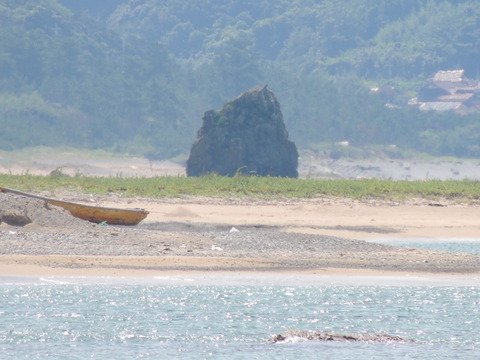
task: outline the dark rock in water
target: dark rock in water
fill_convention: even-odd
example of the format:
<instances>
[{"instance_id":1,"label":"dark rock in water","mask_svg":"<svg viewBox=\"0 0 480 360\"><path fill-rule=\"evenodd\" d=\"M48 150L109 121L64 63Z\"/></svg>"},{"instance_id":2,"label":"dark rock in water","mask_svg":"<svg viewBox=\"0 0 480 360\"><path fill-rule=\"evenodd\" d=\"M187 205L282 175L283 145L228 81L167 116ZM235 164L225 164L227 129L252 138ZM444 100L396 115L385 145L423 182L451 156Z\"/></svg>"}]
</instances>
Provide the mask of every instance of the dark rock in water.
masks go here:
<instances>
[{"instance_id":1,"label":"dark rock in water","mask_svg":"<svg viewBox=\"0 0 480 360\"><path fill-rule=\"evenodd\" d=\"M329 341L352 342L387 342L410 343L416 343L414 340L386 334L342 334L317 331L304 331L288 330L283 333L276 335L270 339L270 343L285 342L290 342L298 339L303 340Z\"/></svg>"},{"instance_id":2,"label":"dark rock in water","mask_svg":"<svg viewBox=\"0 0 480 360\"><path fill-rule=\"evenodd\" d=\"M203 123L196 140L192 147L187 164L187 176L199 176L210 173L215 173L225 176L233 176L238 173L265 176L288 177L298 177L298 152L294 143L288 139L288 134L286 130L279 104L273 93L265 87L263 89L257 88L246 92L228 103L219 111L210 110L204 114Z\"/></svg>"},{"instance_id":3,"label":"dark rock in water","mask_svg":"<svg viewBox=\"0 0 480 360\"><path fill-rule=\"evenodd\" d=\"M21 227L26 225L32 223L32 221L29 217L29 216L24 213L20 211L14 210L10 210L12 211L2 211L2 213L0 213L0 223L4 222L9 225L14 226Z\"/></svg>"}]
</instances>

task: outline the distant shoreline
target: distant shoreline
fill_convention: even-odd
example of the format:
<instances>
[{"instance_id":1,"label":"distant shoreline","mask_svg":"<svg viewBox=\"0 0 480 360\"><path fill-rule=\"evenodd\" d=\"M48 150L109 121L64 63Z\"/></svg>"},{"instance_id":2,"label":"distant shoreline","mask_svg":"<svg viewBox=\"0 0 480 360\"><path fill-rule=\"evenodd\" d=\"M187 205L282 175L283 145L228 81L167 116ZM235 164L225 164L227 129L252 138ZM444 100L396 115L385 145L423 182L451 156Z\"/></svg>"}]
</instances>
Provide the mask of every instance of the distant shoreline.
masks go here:
<instances>
[{"instance_id":1,"label":"distant shoreline","mask_svg":"<svg viewBox=\"0 0 480 360\"><path fill-rule=\"evenodd\" d=\"M25 174L46 176L56 171L69 176L82 175L92 177L126 177L186 176L185 165L167 160L161 161L149 160L145 158L112 153L64 148L60 149L45 147L39 147L15 151L0 151L0 174L24 175ZM480 159L455 159L449 160L440 158L424 159L419 158L391 159L376 158L362 159L353 159L347 158L333 159L309 155L308 151L304 154L300 154L298 171L301 178L318 179L351 179L372 178L398 180L476 180L480 179Z\"/></svg>"}]
</instances>

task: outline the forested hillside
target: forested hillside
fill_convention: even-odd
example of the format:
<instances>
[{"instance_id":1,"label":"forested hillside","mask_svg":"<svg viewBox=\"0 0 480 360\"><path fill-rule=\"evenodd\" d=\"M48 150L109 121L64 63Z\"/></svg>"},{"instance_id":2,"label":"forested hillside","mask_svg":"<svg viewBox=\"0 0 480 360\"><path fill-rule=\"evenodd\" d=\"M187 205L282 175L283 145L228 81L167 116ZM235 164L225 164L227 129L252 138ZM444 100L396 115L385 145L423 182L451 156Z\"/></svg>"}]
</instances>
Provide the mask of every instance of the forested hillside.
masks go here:
<instances>
[{"instance_id":1,"label":"forested hillside","mask_svg":"<svg viewBox=\"0 0 480 360\"><path fill-rule=\"evenodd\" d=\"M66 145L82 148L100 148L164 159L188 153L205 111L219 108L227 101L252 87L268 85L280 102L290 136L300 150L345 140L356 146L393 144L437 155L480 157L480 115L476 113L462 116L451 113L422 112L407 104L438 70L463 69L470 79L480 79L480 9L477 1L391 0L307 0L303 1L237 0L216 1L212 0L101 0L0 0L0 149L14 149L38 145ZM378 87L389 91L371 92L370 87Z\"/></svg>"}]
</instances>

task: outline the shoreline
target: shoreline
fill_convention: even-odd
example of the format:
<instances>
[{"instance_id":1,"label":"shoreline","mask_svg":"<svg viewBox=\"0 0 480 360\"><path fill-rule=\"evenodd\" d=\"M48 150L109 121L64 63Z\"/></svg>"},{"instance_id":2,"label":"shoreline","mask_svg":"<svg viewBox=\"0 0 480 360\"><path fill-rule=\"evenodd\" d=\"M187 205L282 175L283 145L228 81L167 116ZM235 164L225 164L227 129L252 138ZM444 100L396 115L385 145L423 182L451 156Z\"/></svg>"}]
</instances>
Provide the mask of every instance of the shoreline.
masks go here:
<instances>
[{"instance_id":1,"label":"shoreline","mask_svg":"<svg viewBox=\"0 0 480 360\"><path fill-rule=\"evenodd\" d=\"M181 256L164 258L152 257L147 258L136 256L86 256L64 255L35 256L17 255L0 255L0 276L35 276L74 277L116 277L139 278L154 278L160 276L189 276L193 275L212 276L234 276L239 274L253 277L257 276L268 275L283 277L290 276L363 277L380 277L401 278L405 279L415 277L434 279L467 279L480 278L480 271L472 272L419 271L363 268L327 267L294 268L290 267L272 268L265 259L249 258L245 259L225 258L190 258Z\"/></svg>"},{"instance_id":2,"label":"shoreline","mask_svg":"<svg viewBox=\"0 0 480 360\"><path fill-rule=\"evenodd\" d=\"M240 271L176 271L160 272L130 271L110 273L91 269L87 272L68 272L61 271L52 273L51 268L47 273L38 272L21 275L16 274L12 275L6 274L0 275L0 285L30 284L79 285L127 285L160 286L245 286L253 287L274 286L296 287L301 286L374 286L405 287L415 286L462 287L479 287L480 274L473 275L408 273L397 273L386 271L377 271L365 270L352 273L343 269L326 269L303 271L270 272Z\"/></svg>"},{"instance_id":3,"label":"shoreline","mask_svg":"<svg viewBox=\"0 0 480 360\"><path fill-rule=\"evenodd\" d=\"M32 147L21 150L0 151L0 173L22 175L27 173L33 175L47 176L53 172L60 170L62 174L73 176L80 174L91 177L113 177L117 176L128 177L186 176L186 165L167 160L157 161L129 155L99 151L80 150L71 148ZM298 168L300 178L321 179L341 179L376 178L383 179L420 181L429 179L448 180L452 179L457 180L471 179L475 180L480 178L480 165L477 159L460 158L456 159L446 159L442 158L426 159L422 156L409 158L395 159L372 158L368 159L353 159L345 158L335 159L319 157L307 151L301 151Z\"/></svg>"}]
</instances>

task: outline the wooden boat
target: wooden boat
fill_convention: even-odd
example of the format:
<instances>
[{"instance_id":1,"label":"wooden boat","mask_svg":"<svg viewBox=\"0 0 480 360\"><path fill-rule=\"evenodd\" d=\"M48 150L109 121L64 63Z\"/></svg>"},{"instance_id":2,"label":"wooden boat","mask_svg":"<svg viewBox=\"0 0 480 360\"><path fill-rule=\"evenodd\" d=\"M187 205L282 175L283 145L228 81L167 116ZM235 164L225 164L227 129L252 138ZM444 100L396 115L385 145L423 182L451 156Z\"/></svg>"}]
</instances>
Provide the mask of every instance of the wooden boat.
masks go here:
<instances>
[{"instance_id":1,"label":"wooden boat","mask_svg":"<svg viewBox=\"0 0 480 360\"><path fill-rule=\"evenodd\" d=\"M9 188L0 187L0 192L10 193L42 200L52 205L61 207L67 210L75 217L95 223L104 223L111 225L136 225L146 217L150 213L143 209L126 209L102 207L95 206L59 200L27 193Z\"/></svg>"}]
</instances>

